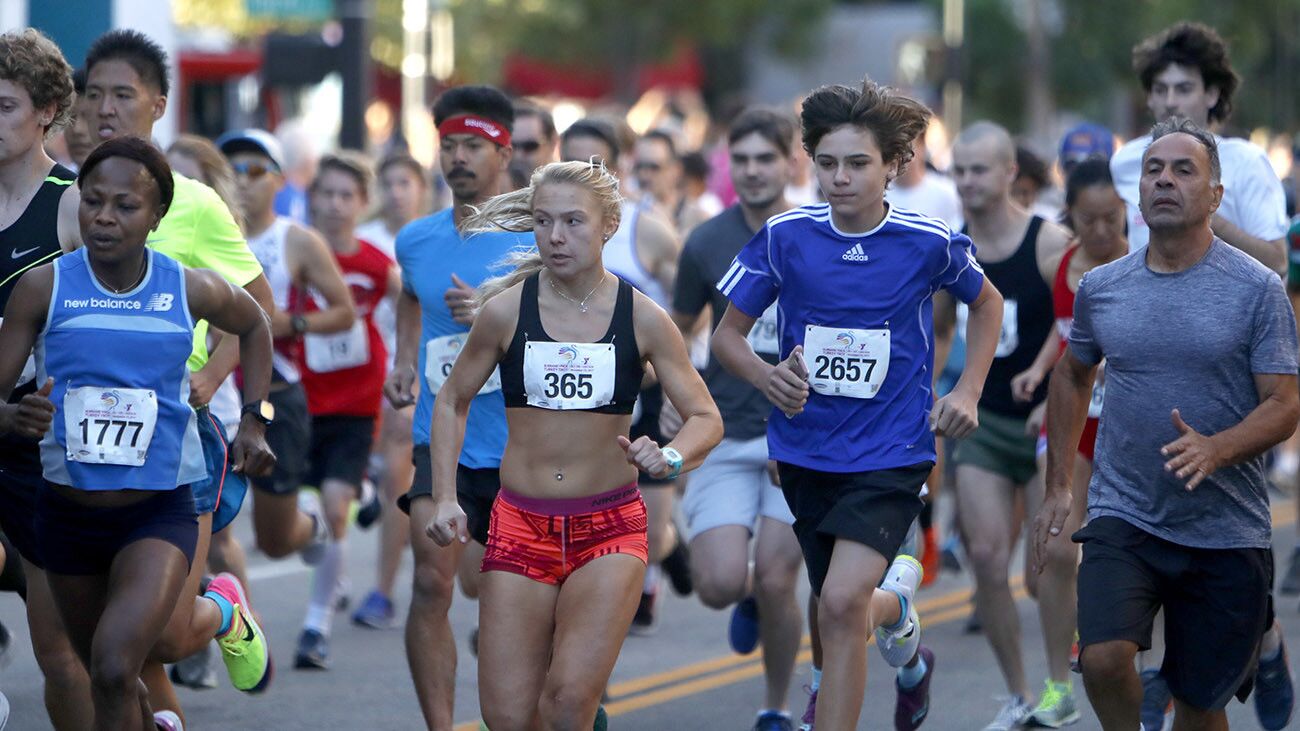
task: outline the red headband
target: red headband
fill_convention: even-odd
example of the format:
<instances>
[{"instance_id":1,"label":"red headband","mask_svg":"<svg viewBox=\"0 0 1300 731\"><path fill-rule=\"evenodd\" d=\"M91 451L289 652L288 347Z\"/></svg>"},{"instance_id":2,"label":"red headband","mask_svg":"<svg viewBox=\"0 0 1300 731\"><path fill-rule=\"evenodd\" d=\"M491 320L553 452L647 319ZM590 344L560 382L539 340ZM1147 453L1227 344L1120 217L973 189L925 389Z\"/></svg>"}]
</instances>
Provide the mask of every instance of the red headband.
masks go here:
<instances>
[{"instance_id":1,"label":"red headband","mask_svg":"<svg viewBox=\"0 0 1300 731\"><path fill-rule=\"evenodd\" d=\"M463 114L446 119L438 128L439 134L443 137L456 134L473 134L503 147L511 145L511 136L508 129L495 121L479 116L468 114Z\"/></svg>"}]
</instances>

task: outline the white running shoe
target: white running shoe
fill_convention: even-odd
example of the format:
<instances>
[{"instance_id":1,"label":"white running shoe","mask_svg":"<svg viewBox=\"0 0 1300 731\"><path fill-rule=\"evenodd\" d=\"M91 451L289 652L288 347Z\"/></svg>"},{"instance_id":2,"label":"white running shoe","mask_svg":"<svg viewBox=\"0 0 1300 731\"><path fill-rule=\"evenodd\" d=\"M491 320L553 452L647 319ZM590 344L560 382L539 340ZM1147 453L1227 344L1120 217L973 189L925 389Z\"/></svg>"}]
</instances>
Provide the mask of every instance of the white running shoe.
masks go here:
<instances>
[{"instance_id":1,"label":"white running shoe","mask_svg":"<svg viewBox=\"0 0 1300 731\"><path fill-rule=\"evenodd\" d=\"M892 631L882 626L876 629L876 643L883 657L889 665L896 668L906 665L915 655L919 647L921 635L921 626L914 599L915 592L923 577L922 565L914 558L907 555L899 555L891 565L881 585L881 589L903 597L907 601L908 614Z\"/></svg>"},{"instance_id":2,"label":"white running shoe","mask_svg":"<svg viewBox=\"0 0 1300 731\"><path fill-rule=\"evenodd\" d=\"M983 731L1009 731L1021 727L1027 720L1033 711L1021 696L1010 696L1004 698L1004 703L994 720L984 727Z\"/></svg>"},{"instance_id":3,"label":"white running shoe","mask_svg":"<svg viewBox=\"0 0 1300 731\"><path fill-rule=\"evenodd\" d=\"M313 522L313 533L312 540L300 550L300 556L307 565L314 566L319 564L324 558L326 549L332 540L332 533L322 505L319 493L311 489L299 489L298 494L298 511L310 517Z\"/></svg>"}]
</instances>

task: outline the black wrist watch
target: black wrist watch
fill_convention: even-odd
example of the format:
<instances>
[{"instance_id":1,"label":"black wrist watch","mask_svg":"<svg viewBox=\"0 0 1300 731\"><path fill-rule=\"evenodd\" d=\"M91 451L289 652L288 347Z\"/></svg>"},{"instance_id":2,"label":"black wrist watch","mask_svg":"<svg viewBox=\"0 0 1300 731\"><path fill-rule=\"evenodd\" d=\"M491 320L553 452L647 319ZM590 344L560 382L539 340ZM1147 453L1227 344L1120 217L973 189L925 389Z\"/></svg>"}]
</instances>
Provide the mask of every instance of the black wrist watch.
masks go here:
<instances>
[{"instance_id":1,"label":"black wrist watch","mask_svg":"<svg viewBox=\"0 0 1300 731\"><path fill-rule=\"evenodd\" d=\"M291 317L291 330L296 335L300 335L306 332L308 328L308 324L306 318L302 315L295 315Z\"/></svg>"},{"instance_id":2,"label":"black wrist watch","mask_svg":"<svg viewBox=\"0 0 1300 731\"><path fill-rule=\"evenodd\" d=\"M241 417L251 415L265 426L269 426L273 422L275 415L275 408L269 401L261 400L245 404L241 410Z\"/></svg>"}]
</instances>

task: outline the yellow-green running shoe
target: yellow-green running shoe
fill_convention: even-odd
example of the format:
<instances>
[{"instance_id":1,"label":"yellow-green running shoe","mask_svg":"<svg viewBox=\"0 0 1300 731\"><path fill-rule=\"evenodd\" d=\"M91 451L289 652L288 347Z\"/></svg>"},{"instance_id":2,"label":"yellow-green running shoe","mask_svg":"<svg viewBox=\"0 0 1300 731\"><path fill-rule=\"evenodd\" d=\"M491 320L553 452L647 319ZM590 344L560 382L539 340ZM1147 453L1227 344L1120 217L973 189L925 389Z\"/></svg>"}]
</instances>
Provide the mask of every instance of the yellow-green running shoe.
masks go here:
<instances>
[{"instance_id":1,"label":"yellow-green running shoe","mask_svg":"<svg viewBox=\"0 0 1300 731\"><path fill-rule=\"evenodd\" d=\"M1030 727L1059 728L1077 722L1080 718L1071 683L1067 682L1059 683L1047 679L1045 688L1036 707L1026 720L1025 725Z\"/></svg>"},{"instance_id":2,"label":"yellow-green running shoe","mask_svg":"<svg viewBox=\"0 0 1300 731\"><path fill-rule=\"evenodd\" d=\"M274 669L265 635L253 616L242 586L236 577L228 573L220 573L208 584L207 592L219 594L233 605L234 611L229 630L216 638L232 684L238 690L252 694L263 692L270 684Z\"/></svg>"}]
</instances>

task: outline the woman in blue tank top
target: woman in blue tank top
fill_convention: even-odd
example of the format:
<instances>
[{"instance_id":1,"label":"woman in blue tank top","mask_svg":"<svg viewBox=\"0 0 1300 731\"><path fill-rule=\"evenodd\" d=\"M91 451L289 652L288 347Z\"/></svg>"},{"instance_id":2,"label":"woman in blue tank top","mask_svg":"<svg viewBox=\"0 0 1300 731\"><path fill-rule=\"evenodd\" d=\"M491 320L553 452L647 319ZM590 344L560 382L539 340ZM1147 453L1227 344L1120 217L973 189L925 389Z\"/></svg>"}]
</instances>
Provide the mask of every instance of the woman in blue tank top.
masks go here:
<instances>
[{"instance_id":1,"label":"woman in blue tank top","mask_svg":"<svg viewBox=\"0 0 1300 731\"><path fill-rule=\"evenodd\" d=\"M35 349L40 391L0 410L0 430L40 439L45 486L37 496L34 529L55 602L75 650L91 672L96 729L143 728L154 722L139 672L172 613L193 559L198 527L190 484L207 476L193 411L188 403L188 360L195 321L203 318L240 339L246 394L254 401L232 445L235 469L254 475L269 470L275 460L263 438L269 414L259 409L269 384L270 332L265 318L253 299L209 270L189 270L144 244L165 213L172 198L172 174L161 152L143 140L126 136L103 144L88 157L81 170L79 221L85 248L26 273L18 282L0 327L0 394L8 395L20 373L25 354ZM271 672L264 639L236 582L223 574L200 600L212 603L216 637L242 677L264 682Z\"/></svg>"},{"instance_id":2,"label":"woman in blue tank top","mask_svg":"<svg viewBox=\"0 0 1300 731\"><path fill-rule=\"evenodd\" d=\"M599 713L599 700L637 607L647 559L646 512L636 484L638 469L660 479L697 467L722 436L722 421L671 320L653 301L609 273L602 264L602 246L619 224L618 180L601 166L571 161L550 164L536 172L529 187L490 200L461 227L534 232L537 248L517 257L515 271L480 288L481 310L432 411L433 517L426 530L439 545L468 541L466 517L454 493L457 459L473 397L499 366L509 434L501 463L501 489L493 506L482 570L479 641L480 705L490 728L554 727L591 728ZM676 439L662 449L648 437L628 440L631 415L647 362L653 366L674 406L686 419Z\"/></svg>"}]
</instances>

